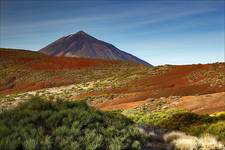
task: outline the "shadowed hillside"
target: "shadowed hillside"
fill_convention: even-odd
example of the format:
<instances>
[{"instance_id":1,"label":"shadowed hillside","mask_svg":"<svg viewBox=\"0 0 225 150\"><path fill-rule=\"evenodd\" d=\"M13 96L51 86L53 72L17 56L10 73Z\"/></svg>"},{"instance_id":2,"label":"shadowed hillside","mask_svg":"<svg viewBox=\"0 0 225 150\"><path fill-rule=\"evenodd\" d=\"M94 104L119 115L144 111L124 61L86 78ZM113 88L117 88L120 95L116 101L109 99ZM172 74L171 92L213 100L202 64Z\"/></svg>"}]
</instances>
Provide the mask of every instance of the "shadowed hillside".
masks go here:
<instances>
[{"instance_id":1,"label":"shadowed hillside","mask_svg":"<svg viewBox=\"0 0 225 150\"><path fill-rule=\"evenodd\" d=\"M138 63L139 63L150 66L148 63L130 54L120 50L111 44L105 42L97 39L89 35L83 31L81 31L77 32L77 33L66 36L63 37L57 40L45 47L39 51L49 55L56 56L74 57L89 58L94 58L110 60L114 60L131 61Z\"/></svg>"}]
</instances>

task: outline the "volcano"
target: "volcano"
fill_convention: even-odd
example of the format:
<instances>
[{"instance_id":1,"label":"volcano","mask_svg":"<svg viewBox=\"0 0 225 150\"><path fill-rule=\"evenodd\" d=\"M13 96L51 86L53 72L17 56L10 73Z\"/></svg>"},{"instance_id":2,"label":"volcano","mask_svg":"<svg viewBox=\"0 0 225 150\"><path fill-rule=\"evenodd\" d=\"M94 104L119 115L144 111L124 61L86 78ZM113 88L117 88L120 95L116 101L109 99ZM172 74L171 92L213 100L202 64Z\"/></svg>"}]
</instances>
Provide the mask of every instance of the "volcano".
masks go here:
<instances>
[{"instance_id":1,"label":"volcano","mask_svg":"<svg viewBox=\"0 0 225 150\"><path fill-rule=\"evenodd\" d=\"M135 56L125 52L119 49L113 45L109 43L96 39L96 38L89 35L83 31L81 31L77 32L77 33L62 37L52 43L41 49L39 51L48 55L55 56L74 57L89 58L93 58L111 60L130 61L146 65L151 66L150 64L140 59Z\"/></svg>"}]
</instances>

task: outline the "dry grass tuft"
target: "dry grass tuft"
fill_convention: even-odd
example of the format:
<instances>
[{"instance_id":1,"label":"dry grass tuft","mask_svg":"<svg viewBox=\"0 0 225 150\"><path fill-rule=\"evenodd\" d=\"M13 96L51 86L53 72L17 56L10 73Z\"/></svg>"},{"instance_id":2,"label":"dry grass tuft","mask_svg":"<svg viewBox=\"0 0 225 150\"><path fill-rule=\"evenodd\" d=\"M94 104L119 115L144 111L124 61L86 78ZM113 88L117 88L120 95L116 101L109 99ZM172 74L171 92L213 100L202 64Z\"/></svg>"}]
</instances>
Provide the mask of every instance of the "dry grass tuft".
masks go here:
<instances>
[{"instance_id":1,"label":"dry grass tuft","mask_svg":"<svg viewBox=\"0 0 225 150\"><path fill-rule=\"evenodd\" d=\"M176 150L225 150L225 146L220 142L213 136L209 134L205 134L198 138L194 136L189 136L182 132L173 131L164 135L164 140L168 143L169 143L173 144Z\"/></svg>"},{"instance_id":2,"label":"dry grass tuft","mask_svg":"<svg viewBox=\"0 0 225 150\"><path fill-rule=\"evenodd\" d=\"M170 143L177 139L181 138L182 137L186 136L186 134L182 132L177 131L173 131L171 132L170 132L164 135L164 140L168 143Z\"/></svg>"},{"instance_id":3,"label":"dry grass tuft","mask_svg":"<svg viewBox=\"0 0 225 150\"><path fill-rule=\"evenodd\" d=\"M182 137L177 139L172 142L177 150L199 150L200 145L198 141L198 138L197 138L193 136L182 136Z\"/></svg>"},{"instance_id":4,"label":"dry grass tuft","mask_svg":"<svg viewBox=\"0 0 225 150\"><path fill-rule=\"evenodd\" d=\"M200 150L225 150L225 147L224 146L221 142L217 141L217 139L213 136L208 134L204 134L206 135L201 136L199 140L199 142L201 146L200 145Z\"/></svg>"}]
</instances>

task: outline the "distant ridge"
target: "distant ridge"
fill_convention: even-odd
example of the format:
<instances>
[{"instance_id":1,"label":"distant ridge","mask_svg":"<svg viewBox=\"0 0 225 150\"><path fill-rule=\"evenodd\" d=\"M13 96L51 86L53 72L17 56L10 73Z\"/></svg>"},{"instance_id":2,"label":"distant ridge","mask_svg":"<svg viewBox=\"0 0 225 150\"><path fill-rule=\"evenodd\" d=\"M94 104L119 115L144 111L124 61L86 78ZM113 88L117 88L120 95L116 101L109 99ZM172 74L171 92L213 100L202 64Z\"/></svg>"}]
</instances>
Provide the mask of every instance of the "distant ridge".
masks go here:
<instances>
[{"instance_id":1,"label":"distant ridge","mask_svg":"<svg viewBox=\"0 0 225 150\"><path fill-rule=\"evenodd\" d=\"M97 39L89 35L83 31L82 31L77 32L77 33L62 37L52 43L41 49L40 48L40 52L50 55L55 56L75 57L90 58L95 58L113 60L132 61L138 63L140 63L146 65L151 66L150 64L136 57L117 48L113 45Z\"/></svg>"}]
</instances>

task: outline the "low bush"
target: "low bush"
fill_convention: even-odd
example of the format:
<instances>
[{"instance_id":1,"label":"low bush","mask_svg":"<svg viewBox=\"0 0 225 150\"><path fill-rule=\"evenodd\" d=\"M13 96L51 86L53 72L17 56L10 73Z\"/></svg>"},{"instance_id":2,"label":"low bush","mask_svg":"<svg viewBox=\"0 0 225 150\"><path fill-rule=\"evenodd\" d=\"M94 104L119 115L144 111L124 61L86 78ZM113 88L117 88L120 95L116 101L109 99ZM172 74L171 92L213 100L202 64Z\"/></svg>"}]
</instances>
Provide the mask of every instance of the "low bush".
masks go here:
<instances>
[{"instance_id":1,"label":"low bush","mask_svg":"<svg viewBox=\"0 0 225 150\"><path fill-rule=\"evenodd\" d=\"M214 116L215 116L221 119L224 119L225 121L225 111L221 111L223 112L218 112L211 115Z\"/></svg>"},{"instance_id":2,"label":"low bush","mask_svg":"<svg viewBox=\"0 0 225 150\"><path fill-rule=\"evenodd\" d=\"M131 120L118 113L110 112L102 112L90 107L84 102L78 102L60 101L52 102L43 100L37 97L36 97L12 110L6 111L0 114L0 150L14 150L18 149L27 150L49 150L53 149L56 150L63 149L67 150L82 149L88 149L92 150L97 149L140 149L145 139L139 132Z\"/></svg>"},{"instance_id":3,"label":"low bush","mask_svg":"<svg viewBox=\"0 0 225 150\"><path fill-rule=\"evenodd\" d=\"M170 130L178 130L183 131L188 134L190 134L196 136L200 136L200 135L205 133L209 133L215 136L220 140L224 140L225 138L225 122L224 113L217 113L217 115L210 116L208 115L200 115L186 111L187 110L173 109L168 109L170 110L159 111L150 113L146 113L134 110L126 110L121 113L137 123L144 124L152 124Z\"/></svg>"},{"instance_id":4,"label":"low bush","mask_svg":"<svg viewBox=\"0 0 225 150\"><path fill-rule=\"evenodd\" d=\"M213 123L209 124L205 123L207 124L202 124L189 127L190 128L186 128L183 130L190 134L194 135L199 136L204 133L208 133L213 135L219 139L219 140L223 140L224 142L225 136L225 121L220 120L220 121Z\"/></svg>"}]
</instances>

